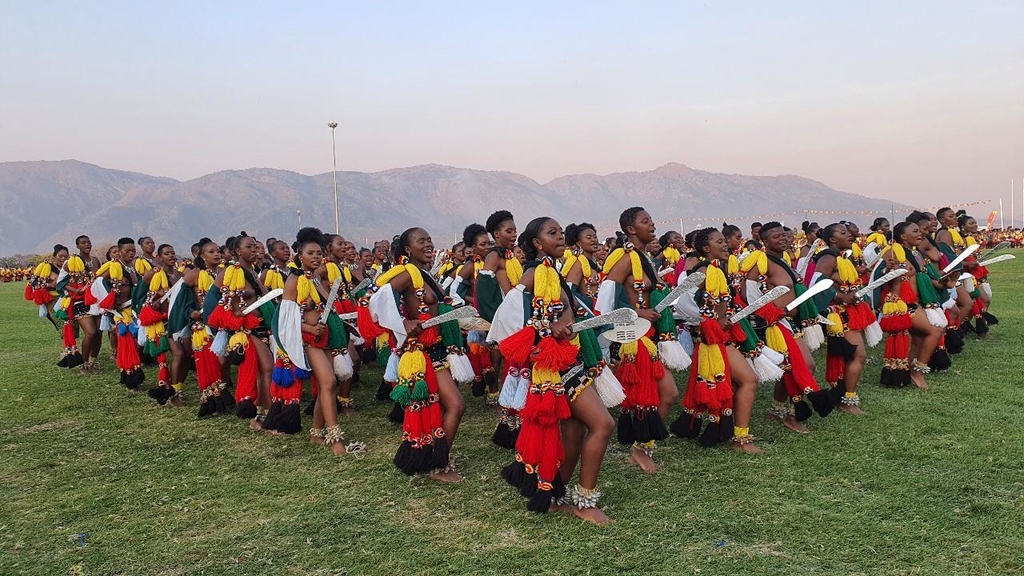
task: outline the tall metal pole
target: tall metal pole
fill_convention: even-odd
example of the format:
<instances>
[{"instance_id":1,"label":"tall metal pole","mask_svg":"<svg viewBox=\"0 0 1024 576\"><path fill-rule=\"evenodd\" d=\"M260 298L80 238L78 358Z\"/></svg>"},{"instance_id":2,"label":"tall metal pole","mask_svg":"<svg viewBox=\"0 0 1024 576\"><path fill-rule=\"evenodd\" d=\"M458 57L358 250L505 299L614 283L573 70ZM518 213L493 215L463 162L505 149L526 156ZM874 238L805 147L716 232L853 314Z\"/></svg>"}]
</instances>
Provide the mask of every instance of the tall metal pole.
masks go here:
<instances>
[{"instance_id":1,"label":"tall metal pole","mask_svg":"<svg viewBox=\"0 0 1024 576\"><path fill-rule=\"evenodd\" d=\"M336 234L340 234L340 216L339 201L337 183L337 172L336 149L336 145L335 130L338 125L336 122L329 122L328 126L332 131L332 144L333 166L334 195Z\"/></svg>"},{"instance_id":2,"label":"tall metal pole","mask_svg":"<svg viewBox=\"0 0 1024 576\"><path fill-rule=\"evenodd\" d=\"M301 229L301 209L297 209L296 211L297 215L297 220L298 228Z\"/></svg>"}]
</instances>

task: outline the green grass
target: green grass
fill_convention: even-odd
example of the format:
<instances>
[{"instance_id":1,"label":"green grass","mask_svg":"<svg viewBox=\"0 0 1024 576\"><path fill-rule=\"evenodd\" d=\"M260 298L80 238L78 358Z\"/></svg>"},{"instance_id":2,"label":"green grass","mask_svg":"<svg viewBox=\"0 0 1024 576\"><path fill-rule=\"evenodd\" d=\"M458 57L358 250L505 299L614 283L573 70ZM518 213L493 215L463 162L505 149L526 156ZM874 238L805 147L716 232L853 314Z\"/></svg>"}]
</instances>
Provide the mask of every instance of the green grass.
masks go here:
<instances>
[{"instance_id":1,"label":"green grass","mask_svg":"<svg viewBox=\"0 0 1024 576\"><path fill-rule=\"evenodd\" d=\"M498 475L511 456L488 442L495 418L467 393L469 409L455 449L466 483L443 486L423 478L407 479L389 464L400 435L384 417L390 407L373 401L376 373L368 372L356 395L361 414L342 423L349 438L367 441L371 452L365 459L333 459L326 450L308 445L306 437L278 438L254 433L233 417L196 420L194 382L188 410L158 408L144 395L131 396L120 387L105 344L101 374L86 379L53 366L61 347L56 333L21 297L21 284L0 284L0 574L507 574L511 573L798 574L1020 574L1024 569L1024 380L1019 343L1024 321L1024 267L1011 262L996 267L994 312L1002 321L985 344L971 340L948 374L930 376L930 391L881 389L877 384L880 348L865 375L861 395L868 418L838 414L811 421L812 433L802 438L764 420L769 391L759 393L753 429L767 453L755 458L723 449L706 450L681 440L667 440L655 455L665 468L649 477L626 465L626 450L613 444L601 472L602 505L618 524L600 530L563 515L533 515Z\"/></svg>"}]
</instances>

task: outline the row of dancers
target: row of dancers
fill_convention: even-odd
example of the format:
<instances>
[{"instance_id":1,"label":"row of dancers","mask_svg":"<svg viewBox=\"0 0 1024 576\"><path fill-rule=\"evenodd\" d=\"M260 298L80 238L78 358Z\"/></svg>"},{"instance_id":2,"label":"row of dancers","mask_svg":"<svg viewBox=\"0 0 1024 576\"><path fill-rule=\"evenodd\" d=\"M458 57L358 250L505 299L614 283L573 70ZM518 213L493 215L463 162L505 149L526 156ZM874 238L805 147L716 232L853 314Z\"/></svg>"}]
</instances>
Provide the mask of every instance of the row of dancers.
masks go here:
<instances>
[{"instance_id":1,"label":"row of dancers","mask_svg":"<svg viewBox=\"0 0 1024 576\"><path fill-rule=\"evenodd\" d=\"M610 521L599 506L598 476L610 438L630 447L629 462L648 473L656 473L655 449L671 434L710 447L723 444L745 453L761 453L751 429L756 387L773 386L768 418L797 433L807 433L810 418L838 411L861 416L860 380L869 348L885 341L881 385L928 387L926 374L947 370L970 332L984 339L993 323L987 265L1003 244L983 255L976 245L977 221L945 207L934 214L916 211L895 225L879 217L865 236L852 222L802 226L797 232L777 222L757 223L748 237L735 225L658 235L654 219L640 206L621 213L616 237L603 242L591 223L562 225L552 217L533 218L521 231L510 211L495 211L484 224L468 225L458 245L438 251L427 229L415 227L363 251L341 236L303 227L291 243L270 237L263 243L243 232L221 244L205 237L191 247L192 258L179 258L173 246L144 239L120 238L104 264L94 257L88 236L76 238L76 254L61 246L31 273L24 296L61 330L64 348L58 365L95 375L103 332L107 332L122 385L136 393L145 382L145 364L156 365L155 383L147 392L157 403L181 407L190 371L196 375L199 417L234 413L256 430L292 435L302 430L302 387L310 386L310 440L339 455L363 453L365 444L346 441L338 417L356 411L351 389L368 363L384 370L376 398L395 403L389 418L403 427L393 462L405 475L425 474L444 483L462 481L450 455L467 404L461 385L498 413L492 441L515 455L501 473L537 513L559 509L600 525ZM825 345L824 379L817 379L813 350ZM675 375L685 373L682 394Z\"/></svg>"}]
</instances>

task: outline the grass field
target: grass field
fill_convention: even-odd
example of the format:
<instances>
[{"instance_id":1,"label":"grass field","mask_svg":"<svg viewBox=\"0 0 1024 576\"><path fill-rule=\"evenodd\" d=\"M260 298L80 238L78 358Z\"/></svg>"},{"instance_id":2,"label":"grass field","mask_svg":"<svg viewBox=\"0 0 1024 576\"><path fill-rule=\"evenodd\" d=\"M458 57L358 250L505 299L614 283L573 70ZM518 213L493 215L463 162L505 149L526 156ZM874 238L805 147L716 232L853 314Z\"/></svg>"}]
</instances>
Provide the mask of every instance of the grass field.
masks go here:
<instances>
[{"instance_id":1,"label":"grass field","mask_svg":"<svg viewBox=\"0 0 1024 576\"><path fill-rule=\"evenodd\" d=\"M764 420L769 391L759 393L753 429L766 453L755 458L724 449L707 450L681 440L666 440L655 457L665 465L657 475L645 476L626 464L627 451L613 444L601 472L602 505L618 523L602 530L561 514L533 515L498 475L511 456L488 442L495 419L472 397L454 452L467 482L452 486L400 475L390 463L400 435L384 417L391 406L373 401L378 373L367 371L356 395L361 414L342 422L348 437L369 443L367 458L332 458L326 450L309 445L305 434L286 439L255 433L233 417L196 420L194 379L187 409L162 408L121 388L104 343L101 374L85 378L53 366L61 349L57 334L21 297L22 284L0 284L0 574L524 574L1021 574L1024 570L1024 361L1018 344L1024 335L1024 265L998 264L993 283L1000 322L984 345L971 339L949 373L930 376L930 391L881 389L877 384L881 350L875 349L860 392L867 418L838 414L810 421L812 434L800 437Z\"/></svg>"}]
</instances>

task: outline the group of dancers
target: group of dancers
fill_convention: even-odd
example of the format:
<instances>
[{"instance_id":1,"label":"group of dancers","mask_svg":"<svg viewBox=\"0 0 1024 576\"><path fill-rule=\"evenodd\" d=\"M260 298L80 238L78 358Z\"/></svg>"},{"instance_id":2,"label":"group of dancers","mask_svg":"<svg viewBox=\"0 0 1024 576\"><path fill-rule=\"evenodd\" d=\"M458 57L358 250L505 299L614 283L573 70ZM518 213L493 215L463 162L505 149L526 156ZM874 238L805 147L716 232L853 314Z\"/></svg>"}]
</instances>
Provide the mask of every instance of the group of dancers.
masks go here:
<instances>
[{"instance_id":1,"label":"group of dancers","mask_svg":"<svg viewBox=\"0 0 1024 576\"><path fill-rule=\"evenodd\" d=\"M101 264L87 235L76 238L74 251L61 245L29 275L25 295L62 333L63 349L58 366L95 375L105 331L124 388L135 393L145 385L147 364L157 368L147 394L160 404L182 407L190 371L198 384L198 416L234 413L256 430L289 435L301 431L303 387L309 386L310 441L339 455L364 452L365 444L346 441L338 418L355 412L351 390L366 363L384 369L376 398L395 404L388 418L402 428L393 462L404 473L453 483L462 480L450 456L467 403L461 385L496 413L493 442L515 454L501 474L535 512L563 511L600 525L610 521L599 506L598 475L611 437L630 448L629 462L647 473L656 473L655 448L671 435L711 447L724 444L744 453L761 453L751 427L757 385L773 386L768 418L795 432L808 433L807 420L834 411L863 416L860 381L869 348L885 341L882 386L928 388L927 374L947 370L970 332L984 339L997 320L988 310L993 300L975 219L946 207L934 214L916 211L897 224L878 217L865 235L850 221L793 230L778 222L755 223L747 236L735 225L658 235L653 217L639 206L621 213L617 235L602 242L592 223L561 224L551 217L537 217L520 229L510 211L495 211L484 224L470 224L456 246L438 251L427 229L416 227L362 251L342 236L303 227L291 242L268 237L264 243L243 232L220 244L206 237L191 245L191 258L179 258L174 247L148 238L120 238ZM823 379L817 378L813 350L826 346ZM688 375L680 393L676 372Z\"/></svg>"}]
</instances>

